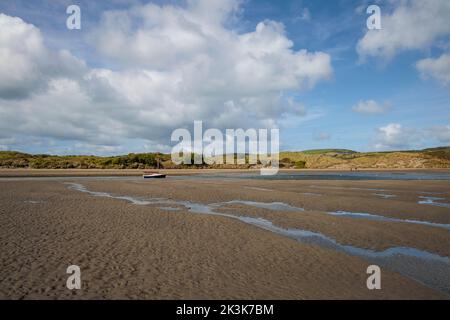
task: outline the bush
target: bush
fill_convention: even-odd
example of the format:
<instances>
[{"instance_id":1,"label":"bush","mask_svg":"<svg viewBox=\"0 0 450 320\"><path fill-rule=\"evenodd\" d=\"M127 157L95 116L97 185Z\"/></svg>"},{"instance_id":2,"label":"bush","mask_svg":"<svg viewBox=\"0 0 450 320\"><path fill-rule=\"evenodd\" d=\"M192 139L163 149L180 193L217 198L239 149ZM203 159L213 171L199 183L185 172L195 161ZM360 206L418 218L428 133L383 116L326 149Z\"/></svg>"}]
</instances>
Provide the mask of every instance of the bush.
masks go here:
<instances>
[{"instance_id":1,"label":"bush","mask_svg":"<svg viewBox=\"0 0 450 320\"><path fill-rule=\"evenodd\" d=\"M306 168L306 161L296 161L295 164L295 168L298 169L302 169Z\"/></svg>"}]
</instances>

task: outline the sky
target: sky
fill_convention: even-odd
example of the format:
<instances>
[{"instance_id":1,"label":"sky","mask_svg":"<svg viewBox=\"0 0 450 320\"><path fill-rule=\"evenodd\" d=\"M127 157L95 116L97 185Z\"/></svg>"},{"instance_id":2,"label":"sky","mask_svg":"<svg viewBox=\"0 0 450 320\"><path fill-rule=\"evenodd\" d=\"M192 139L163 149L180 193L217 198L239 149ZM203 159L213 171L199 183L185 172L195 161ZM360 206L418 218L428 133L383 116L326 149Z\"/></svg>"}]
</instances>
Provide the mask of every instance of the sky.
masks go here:
<instances>
[{"instance_id":1,"label":"sky","mask_svg":"<svg viewBox=\"0 0 450 320\"><path fill-rule=\"evenodd\" d=\"M71 0L1 0L0 5L0 150L14 150L32 153L112 155L134 152L169 152L172 146L171 133L178 128L192 129L195 120L202 120L204 129L275 128L280 129L280 149L293 151L323 148L342 148L363 151L405 150L450 145L450 0L361 0L292 0L280 1L258 0L199 0L175 1L113 0L109 1ZM81 29L68 29L66 8L77 4L81 11ZM378 5L381 15L381 29L369 30L366 21L371 15L365 11L371 5Z\"/></svg>"}]
</instances>

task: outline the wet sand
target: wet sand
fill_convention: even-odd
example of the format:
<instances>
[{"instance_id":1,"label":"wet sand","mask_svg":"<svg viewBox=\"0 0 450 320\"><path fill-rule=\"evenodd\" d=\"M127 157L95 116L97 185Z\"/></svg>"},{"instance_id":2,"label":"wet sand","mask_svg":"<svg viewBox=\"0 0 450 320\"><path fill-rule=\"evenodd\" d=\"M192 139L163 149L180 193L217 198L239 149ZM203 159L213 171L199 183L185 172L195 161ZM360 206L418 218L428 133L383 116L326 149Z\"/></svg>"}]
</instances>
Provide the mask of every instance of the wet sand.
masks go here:
<instances>
[{"instance_id":1,"label":"wet sand","mask_svg":"<svg viewBox=\"0 0 450 320\"><path fill-rule=\"evenodd\" d=\"M263 218L282 228L307 230L325 235L344 245L379 251L395 247L410 247L444 257L450 257L450 229L407 222L378 221L328 214L340 211L371 214L395 219L421 221L443 225L450 224L450 208L418 203L424 197L442 198L437 203L450 203L450 187L448 181L261 181L254 180L174 179L145 181L138 179L123 180L77 179L67 177L59 180L0 180L0 246L0 299L32 299L37 298L60 299L118 298L129 299L374 299L449 299L448 292L433 288L387 267L382 267L382 290L368 290L366 286L366 269L371 263L363 258L311 243L306 243L250 225L229 217L196 213L182 203L213 205L216 211L227 215ZM128 200L90 194L71 188L70 182L80 184L89 191L108 193L114 196L128 196L139 200L164 198L165 204L134 204ZM82 290L71 291L66 288L66 268L73 263L81 267ZM247 205L236 200L267 204L278 202L300 210L288 210ZM443 279L449 275L443 270Z\"/></svg>"}]
</instances>

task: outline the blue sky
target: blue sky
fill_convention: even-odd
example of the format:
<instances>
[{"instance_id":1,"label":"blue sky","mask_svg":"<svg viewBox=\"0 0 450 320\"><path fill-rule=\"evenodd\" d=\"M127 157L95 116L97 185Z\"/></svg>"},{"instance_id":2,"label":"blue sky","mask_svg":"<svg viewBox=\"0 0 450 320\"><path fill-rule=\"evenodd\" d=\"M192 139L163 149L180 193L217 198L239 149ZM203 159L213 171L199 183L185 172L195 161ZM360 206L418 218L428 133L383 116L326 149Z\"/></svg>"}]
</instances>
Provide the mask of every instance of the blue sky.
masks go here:
<instances>
[{"instance_id":1,"label":"blue sky","mask_svg":"<svg viewBox=\"0 0 450 320\"><path fill-rule=\"evenodd\" d=\"M37 47L25 52L12 43L11 37L0 38L0 52L7 57L0 64L0 143L0 149L42 153L71 153L110 154L145 151L167 151L170 147L170 134L176 127L187 127L195 119L219 128L276 126L280 128L282 150L300 150L318 148L346 148L360 151L410 149L450 145L450 29L443 22L450 26L450 4L445 0L417 1L354 1L348 0L238 1L217 0L218 7L183 1L43 1L5 0L0 3L1 23L10 34L22 30L15 39L22 37ZM69 30L64 26L68 15L64 12L69 4L79 4L82 15L82 30ZM382 30L368 30L366 8L375 3L381 8ZM221 75L248 58L251 64L243 64L245 73ZM172 40L158 47L160 31ZM109 20L105 18L111 10L121 14ZM32 24L39 33L20 29ZM305 71L309 63L317 64L317 70ZM117 27L122 21L128 21L131 27ZM184 22L193 31L183 34ZM24 21L15 24L11 17L19 17ZM227 44L214 43L223 36ZM301 57L295 54L306 49L306 55ZM272 45L277 48L262 56ZM254 82L253 72L262 78ZM298 111L289 109L292 101ZM14 71L15 64L22 67Z\"/></svg>"}]
</instances>

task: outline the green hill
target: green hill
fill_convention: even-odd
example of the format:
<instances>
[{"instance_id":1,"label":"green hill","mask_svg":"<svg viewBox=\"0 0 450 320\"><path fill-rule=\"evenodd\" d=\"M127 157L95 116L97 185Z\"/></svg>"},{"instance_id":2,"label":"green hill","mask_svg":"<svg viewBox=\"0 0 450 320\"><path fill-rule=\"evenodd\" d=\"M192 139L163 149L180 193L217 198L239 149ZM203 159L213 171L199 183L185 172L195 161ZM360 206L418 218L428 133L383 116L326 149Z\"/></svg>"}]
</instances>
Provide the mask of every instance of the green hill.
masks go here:
<instances>
[{"instance_id":1,"label":"green hill","mask_svg":"<svg viewBox=\"0 0 450 320\"><path fill-rule=\"evenodd\" d=\"M360 169L377 169L428 168L450 168L450 147L440 147L421 150L382 152L367 152L363 153L345 149L325 149L309 150L298 152L280 152L280 167L295 169L335 169L339 170ZM36 155L13 151L0 151L0 168L23 168L46 169L143 169L160 167L165 168L256 168L261 165L236 165L232 164L218 165L174 165L170 159L170 154L152 153L131 154L107 157L74 155L70 156Z\"/></svg>"},{"instance_id":2,"label":"green hill","mask_svg":"<svg viewBox=\"0 0 450 320\"><path fill-rule=\"evenodd\" d=\"M294 167L301 162L305 162L303 167L313 169L363 169L376 168L385 169L408 168L450 168L450 147L439 147L430 149L405 151L371 152L360 153L351 150L339 149L309 150L301 152L280 152L281 163L286 167Z\"/></svg>"}]
</instances>

